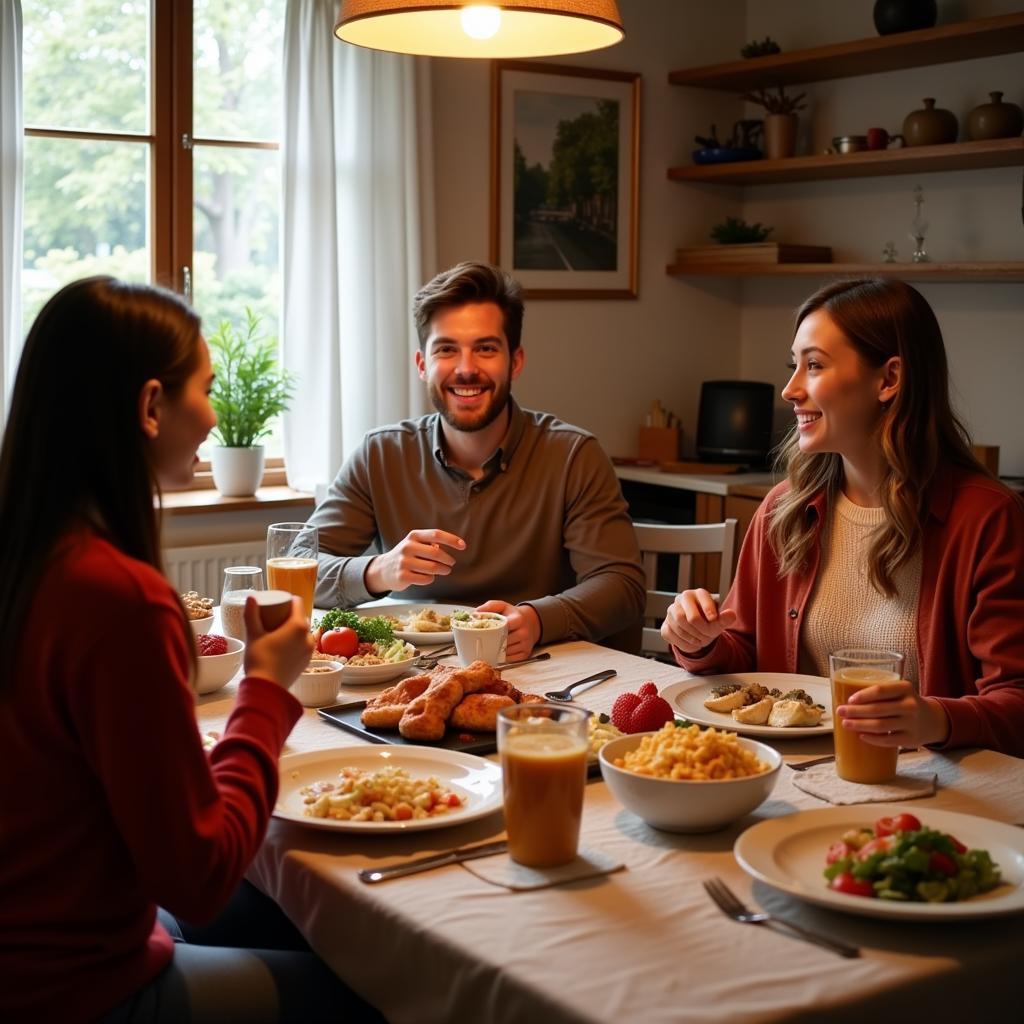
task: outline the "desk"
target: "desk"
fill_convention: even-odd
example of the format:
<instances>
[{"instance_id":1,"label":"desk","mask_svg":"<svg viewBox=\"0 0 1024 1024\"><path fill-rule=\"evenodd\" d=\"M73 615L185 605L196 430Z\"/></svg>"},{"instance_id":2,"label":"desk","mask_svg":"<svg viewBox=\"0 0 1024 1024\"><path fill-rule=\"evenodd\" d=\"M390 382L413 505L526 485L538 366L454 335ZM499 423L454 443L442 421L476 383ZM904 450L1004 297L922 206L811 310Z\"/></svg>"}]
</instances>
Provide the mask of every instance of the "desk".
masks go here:
<instances>
[{"instance_id":1,"label":"desk","mask_svg":"<svg viewBox=\"0 0 1024 1024\"><path fill-rule=\"evenodd\" d=\"M356 870L503 835L500 814L457 828L375 838L325 833L274 820L248 877L282 905L316 950L349 985L380 1008L393 1024L467 1021L483 1024L637 1022L648 1024L827 1020L862 1024L868 1019L1015 1020L1021 916L950 925L917 925L852 917L812 907L750 880L737 866L730 851L739 832L761 819L825 805L792 786L792 774L784 767L771 799L730 829L702 836L671 835L651 829L620 807L600 779L587 784L582 841L624 861L627 870L602 878L535 892L514 893L490 886L458 865L370 887L356 880ZM987 751L932 756L944 782L935 797L913 801L915 815L937 807L1016 822L1024 821L1024 761ZM619 676L577 695L580 705L607 712L618 693L652 677L660 688L686 675L678 669L578 641L552 647L552 660L505 671L516 685L538 692L605 667L616 667ZM740 897L863 947L863 957L849 961L775 932L728 921L709 901L700 882L713 874L722 877ZM360 743L306 711L289 740L286 752ZM220 729L230 710L233 695L224 690L199 701L200 728ZM789 758L829 752L828 735L779 744ZM366 697L366 687L342 695Z\"/></svg>"}]
</instances>

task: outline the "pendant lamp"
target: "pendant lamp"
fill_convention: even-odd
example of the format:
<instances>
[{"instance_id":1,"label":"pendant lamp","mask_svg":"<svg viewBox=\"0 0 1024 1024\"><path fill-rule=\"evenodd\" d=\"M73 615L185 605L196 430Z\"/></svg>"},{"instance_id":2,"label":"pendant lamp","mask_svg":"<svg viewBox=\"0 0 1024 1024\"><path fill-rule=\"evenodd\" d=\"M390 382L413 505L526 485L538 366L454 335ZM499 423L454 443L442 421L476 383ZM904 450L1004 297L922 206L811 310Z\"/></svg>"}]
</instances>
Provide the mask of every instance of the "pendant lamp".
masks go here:
<instances>
[{"instance_id":1,"label":"pendant lamp","mask_svg":"<svg viewBox=\"0 0 1024 1024\"><path fill-rule=\"evenodd\" d=\"M364 47L400 53L444 57L499 58L527 58L584 52L613 45L625 37L621 19L615 0L496 0L468 3L449 0L342 0L335 34L340 40Z\"/></svg>"}]
</instances>

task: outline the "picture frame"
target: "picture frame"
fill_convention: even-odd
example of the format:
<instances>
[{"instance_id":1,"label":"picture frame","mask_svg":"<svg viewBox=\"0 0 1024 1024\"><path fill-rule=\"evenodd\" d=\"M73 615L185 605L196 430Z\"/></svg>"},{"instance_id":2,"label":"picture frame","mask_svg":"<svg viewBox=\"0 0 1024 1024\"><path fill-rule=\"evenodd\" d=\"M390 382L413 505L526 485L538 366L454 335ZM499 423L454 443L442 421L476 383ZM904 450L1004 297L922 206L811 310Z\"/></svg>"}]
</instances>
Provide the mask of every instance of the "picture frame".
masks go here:
<instances>
[{"instance_id":1,"label":"picture frame","mask_svg":"<svg viewBox=\"0 0 1024 1024\"><path fill-rule=\"evenodd\" d=\"M640 75L636 73L507 60L492 62L492 109L490 258L520 281L527 299L636 299L638 250Z\"/></svg>"}]
</instances>

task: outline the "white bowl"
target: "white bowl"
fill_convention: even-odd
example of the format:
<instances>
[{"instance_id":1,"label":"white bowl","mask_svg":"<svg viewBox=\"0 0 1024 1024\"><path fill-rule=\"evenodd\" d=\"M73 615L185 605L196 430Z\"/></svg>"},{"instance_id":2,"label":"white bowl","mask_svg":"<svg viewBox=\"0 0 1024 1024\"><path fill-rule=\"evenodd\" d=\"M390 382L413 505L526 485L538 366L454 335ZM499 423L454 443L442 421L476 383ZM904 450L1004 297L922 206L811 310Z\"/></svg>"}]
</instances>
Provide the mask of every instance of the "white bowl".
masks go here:
<instances>
[{"instance_id":1,"label":"white bowl","mask_svg":"<svg viewBox=\"0 0 1024 1024\"><path fill-rule=\"evenodd\" d=\"M197 656L198 663L195 688L198 694L207 694L224 686L237 672L241 665L245 646L242 641L229 637L225 637L228 645L227 653L220 655Z\"/></svg>"},{"instance_id":2,"label":"white bowl","mask_svg":"<svg viewBox=\"0 0 1024 1024\"><path fill-rule=\"evenodd\" d=\"M344 665L342 681L344 685L366 685L385 682L396 678L404 673L418 653L411 644L406 643L407 658L399 662L389 662L377 665L352 665L350 658L348 663Z\"/></svg>"},{"instance_id":3,"label":"white bowl","mask_svg":"<svg viewBox=\"0 0 1024 1024\"><path fill-rule=\"evenodd\" d=\"M213 625L214 617L212 613L204 618L189 620L194 637L208 633Z\"/></svg>"},{"instance_id":4,"label":"white bowl","mask_svg":"<svg viewBox=\"0 0 1024 1024\"><path fill-rule=\"evenodd\" d=\"M341 683L343 664L333 661L313 660L307 669L294 681L289 690L305 707L320 707L336 703L337 694ZM315 666L319 671L309 671ZM322 671L325 666L329 671Z\"/></svg>"},{"instance_id":5,"label":"white bowl","mask_svg":"<svg viewBox=\"0 0 1024 1024\"><path fill-rule=\"evenodd\" d=\"M770 769L757 775L729 780L674 780L642 775L617 766L612 762L639 746L643 737L654 733L640 733L613 739L600 749L598 757L603 778L613 794L623 806L653 827L674 833L701 833L723 828L754 810L770 795L782 764L782 756L770 746L745 738L738 738L739 745L755 754Z\"/></svg>"}]
</instances>

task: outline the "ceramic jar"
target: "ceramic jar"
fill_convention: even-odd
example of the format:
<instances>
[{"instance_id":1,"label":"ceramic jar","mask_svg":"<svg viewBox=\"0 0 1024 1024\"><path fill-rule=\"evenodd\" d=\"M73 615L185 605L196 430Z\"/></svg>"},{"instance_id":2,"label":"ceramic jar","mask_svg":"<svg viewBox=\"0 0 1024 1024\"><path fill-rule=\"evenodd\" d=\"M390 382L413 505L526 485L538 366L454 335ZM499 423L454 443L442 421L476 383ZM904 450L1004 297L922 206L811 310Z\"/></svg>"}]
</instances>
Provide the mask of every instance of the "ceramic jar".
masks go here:
<instances>
[{"instance_id":1,"label":"ceramic jar","mask_svg":"<svg viewBox=\"0 0 1024 1024\"><path fill-rule=\"evenodd\" d=\"M1024 114L1018 105L1002 101L1003 92L989 92L991 102L974 108L968 115L967 124L967 135L970 140L981 140L1012 137L1019 136L1024 128Z\"/></svg>"},{"instance_id":2,"label":"ceramic jar","mask_svg":"<svg viewBox=\"0 0 1024 1024\"><path fill-rule=\"evenodd\" d=\"M880 35L884 35L933 27L937 19L937 0L876 0L873 10L873 18L876 29Z\"/></svg>"},{"instance_id":3,"label":"ceramic jar","mask_svg":"<svg viewBox=\"0 0 1024 1024\"><path fill-rule=\"evenodd\" d=\"M958 134L958 120L951 111L935 107L935 98L924 98L924 109L912 111L905 119L902 133L908 147L942 144L955 142Z\"/></svg>"}]
</instances>

